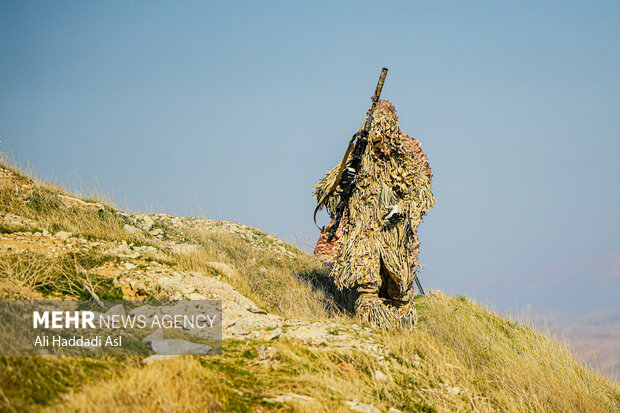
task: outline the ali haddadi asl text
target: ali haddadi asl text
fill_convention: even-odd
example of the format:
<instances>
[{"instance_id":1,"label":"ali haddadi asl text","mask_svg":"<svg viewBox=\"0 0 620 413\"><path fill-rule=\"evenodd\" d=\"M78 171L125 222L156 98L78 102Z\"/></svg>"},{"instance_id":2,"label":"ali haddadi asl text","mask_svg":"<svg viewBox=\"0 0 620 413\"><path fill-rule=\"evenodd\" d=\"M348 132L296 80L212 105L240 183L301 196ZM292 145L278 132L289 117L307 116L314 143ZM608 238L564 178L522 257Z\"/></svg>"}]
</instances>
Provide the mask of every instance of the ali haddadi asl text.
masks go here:
<instances>
[{"instance_id":1,"label":"ali haddadi asl text","mask_svg":"<svg viewBox=\"0 0 620 413\"><path fill-rule=\"evenodd\" d=\"M51 342L52 347L79 347L83 348L92 347L102 347L102 342L107 347L118 347L122 346L122 336L106 336L105 341L104 341L102 336L96 336L87 338L83 336L75 336L68 338L57 336L52 336L50 341L50 336L42 335L36 337L34 345L36 347L49 347Z\"/></svg>"}]
</instances>

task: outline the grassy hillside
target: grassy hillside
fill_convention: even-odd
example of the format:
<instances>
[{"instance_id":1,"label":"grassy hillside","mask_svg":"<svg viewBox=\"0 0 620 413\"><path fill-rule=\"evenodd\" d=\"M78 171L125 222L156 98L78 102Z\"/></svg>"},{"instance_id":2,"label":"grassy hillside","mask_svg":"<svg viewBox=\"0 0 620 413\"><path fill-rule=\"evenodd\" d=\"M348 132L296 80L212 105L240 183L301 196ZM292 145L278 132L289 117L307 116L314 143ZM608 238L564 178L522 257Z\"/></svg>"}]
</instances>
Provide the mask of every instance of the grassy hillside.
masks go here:
<instances>
[{"instance_id":1,"label":"grassy hillside","mask_svg":"<svg viewBox=\"0 0 620 413\"><path fill-rule=\"evenodd\" d=\"M299 250L255 229L232 223L161 216L128 215L95 199L84 203L52 185L42 184L3 164L0 173L0 298L87 298L86 285L102 297L168 296L172 290L157 288L131 291L123 281L129 278L154 282L166 271L183 275L188 273L224 281L264 309L287 320L303 319L316 323L309 326L330 326L311 341L284 335L272 338L225 339L222 356L186 356L146 365L139 356L73 357L66 356L0 357L0 411L82 411L86 412L207 411L398 411L609 412L620 411L620 386L577 361L565 344L529 327L515 324L462 297L449 297L439 291L417 299L419 322L414 330L381 332L360 326L349 312L354 295L333 289L320 262ZM348 337L346 342L334 345L333 337Z\"/></svg>"}]
</instances>

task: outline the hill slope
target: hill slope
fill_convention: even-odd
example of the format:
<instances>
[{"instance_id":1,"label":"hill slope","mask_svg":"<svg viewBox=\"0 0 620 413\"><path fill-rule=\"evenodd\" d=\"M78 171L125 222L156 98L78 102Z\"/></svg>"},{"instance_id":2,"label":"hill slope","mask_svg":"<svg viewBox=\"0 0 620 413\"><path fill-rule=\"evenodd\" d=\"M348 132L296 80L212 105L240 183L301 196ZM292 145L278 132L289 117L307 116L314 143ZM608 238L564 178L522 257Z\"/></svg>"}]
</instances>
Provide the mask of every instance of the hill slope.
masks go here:
<instances>
[{"instance_id":1,"label":"hill slope","mask_svg":"<svg viewBox=\"0 0 620 413\"><path fill-rule=\"evenodd\" d=\"M53 186L40 183L3 164L0 170L0 299L55 298L89 298L86 285L102 298L136 298L159 297L195 299L216 298L224 300L224 343L222 356L185 356L162 361L135 356L78 357L74 356L0 357L0 411L86 411L105 412L128 411L410 411L559 411L619 411L620 387L578 362L565 345L531 328L511 322L461 297L452 298L438 292L417 299L419 322L414 330L381 332L358 324L349 312L354 294L334 290L320 261L266 233L240 224L193 218L123 213L101 202L78 199Z\"/></svg>"}]
</instances>

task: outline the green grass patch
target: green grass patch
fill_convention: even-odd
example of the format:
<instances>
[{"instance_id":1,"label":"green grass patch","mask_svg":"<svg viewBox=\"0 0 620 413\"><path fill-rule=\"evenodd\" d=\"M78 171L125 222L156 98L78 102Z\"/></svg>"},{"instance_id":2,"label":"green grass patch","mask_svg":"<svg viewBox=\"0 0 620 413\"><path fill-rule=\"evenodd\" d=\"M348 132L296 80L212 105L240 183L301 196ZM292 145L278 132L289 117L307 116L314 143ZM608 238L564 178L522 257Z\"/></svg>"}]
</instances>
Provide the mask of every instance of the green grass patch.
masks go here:
<instances>
[{"instance_id":1,"label":"green grass patch","mask_svg":"<svg viewBox=\"0 0 620 413\"><path fill-rule=\"evenodd\" d=\"M94 357L88 356L0 356L0 411L13 412L22 412L35 410L40 407L49 405L62 394L72 390L76 390L89 383L99 380L109 379L119 375L122 370L131 365L137 365L139 361L138 357L118 356L114 357L106 356Z\"/></svg>"}]
</instances>

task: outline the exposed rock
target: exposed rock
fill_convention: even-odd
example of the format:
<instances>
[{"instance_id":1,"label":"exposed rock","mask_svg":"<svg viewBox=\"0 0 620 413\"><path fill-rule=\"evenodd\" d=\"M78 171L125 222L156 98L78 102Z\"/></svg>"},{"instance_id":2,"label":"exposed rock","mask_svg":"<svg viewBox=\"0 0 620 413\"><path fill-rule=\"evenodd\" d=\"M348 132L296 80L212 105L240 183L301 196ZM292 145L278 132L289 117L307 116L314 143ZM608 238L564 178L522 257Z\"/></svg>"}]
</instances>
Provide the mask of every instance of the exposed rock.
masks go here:
<instances>
[{"instance_id":1,"label":"exposed rock","mask_svg":"<svg viewBox=\"0 0 620 413\"><path fill-rule=\"evenodd\" d=\"M199 293L193 292L189 294L187 294L187 299L190 300L197 300L195 301L201 300L205 300L208 298L203 295Z\"/></svg>"},{"instance_id":2,"label":"exposed rock","mask_svg":"<svg viewBox=\"0 0 620 413\"><path fill-rule=\"evenodd\" d=\"M268 314L266 311L259 308L255 306L251 306L253 307L248 307L247 310L255 314Z\"/></svg>"},{"instance_id":3,"label":"exposed rock","mask_svg":"<svg viewBox=\"0 0 620 413\"><path fill-rule=\"evenodd\" d=\"M129 246L125 243L107 243L108 248L105 249L104 252L110 255L117 255L121 257L128 257L134 253Z\"/></svg>"},{"instance_id":4,"label":"exposed rock","mask_svg":"<svg viewBox=\"0 0 620 413\"><path fill-rule=\"evenodd\" d=\"M5 212L0 212L0 222L1 224L18 228L23 229L33 230L39 228L41 225L36 221L16 215L11 213Z\"/></svg>"},{"instance_id":5,"label":"exposed rock","mask_svg":"<svg viewBox=\"0 0 620 413\"><path fill-rule=\"evenodd\" d=\"M143 214L139 214L135 216L135 220L139 227L144 230L149 232L154 224L154 220L150 217L147 215Z\"/></svg>"},{"instance_id":6,"label":"exposed rock","mask_svg":"<svg viewBox=\"0 0 620 413\"><path fill-rule=\"evenodd\" d=\"M125 224L123 227L125 231L133 235L141 235L142 233L142 231L138 228L128 224Z\"/></svg>"},{"instance_id":7,"label":"exposed rock","mask_svg":"<svg viewBox=\"0 0 620 413\"><path fill-rule=\"evenodd\" d=\"M86 202L80 199L69 196L62 195L58 195L64 206L68 208L76 208L88 210L88 209L95 210L104 210L104 205L100 203L96 202Z\"/></svg>"},{"instance_id":8,"label":"exposed rock","mask_svg":"<svg viewBox=\"0 0 620 413\"><path fill-rule=\"evenodd\" d=\"M149 230L149 234L155 237L162 235L163 235L163 230L160 228L156 228L150 231Z\"/></svg>"},{"instance_id":9,"label":"exposed rock","mask_svg":"<svg viewBox=\"0 0 620 413\"><path fill-rule=\"evenodd\" d=\"M66 240L66 239L71 237L72 235L72 233L64 231L60 231L55 233L55 236L61 239Z\"/></svg>"},{"instance_id":10,"label":"exposed rock","mask_svg":"<svg viewBox=\"0 0 620 413\"><path fill-rule=\"evenodd\" d=\"M223 318L223 329L224 337L245 337L249 335L253 338L258 338L260 331L274 330L273 335L278 333L277 328L282 326L283 318L270 314L259 308L250 300L239 293L230 285L213 277L209 277L197 272L186 273L181 271L172 272L167 268L155 263L151 266L157 270L157 277L149 276L148 279L136 278L132 279L132 290L136 291L140 290L149 291L158 289L172 299L213 300L222 300Z\"/></svg>"},{"instance_id":11,"label":"exposed rock","mask_svg":"<svg viewBox=\"0 0 620 413\"><path fill-rule=\"evenodd\" d=\"M288 393L277 396L273 398L265 399L267 401L274 403L300 402L303 403L316 403L316 401L313 397L301 395L293 393Z\"/></svg>"},{"instance_id":12,"label":"exposed rock","mask_svg":"<svg viewBox=\"0 0 620 413\"><path fill-rule=\"evenodd\" d=\"M124 308L122 304L118 304L114 306L107 310L105 314L109 316L110 315L119 315L124 316L126 313Z\"/></svg>"},{"instance_id":13,"label":"exposed rock","mask_svg":"<svg viewBox=\"0 0 620 413\"><path fill-rule=\"evenodd\" d=\"M277 328L272 330L266 331L259 333L259 339L261 340L268 341L273 340L281 336L282 334L282 330L281 328Z\"/></svg>"},{"instance_id":14,"label":"exposed rock","mask_svg":"<svg viewBox=\"0 0 620 413\"><path fill-rule=\"evenodd\" d=\"M267 347L263 345L262 344L259 348L258 355L259 360L263 361L264 360L273 360L277 354L277 350L275 348L271 347Z\"/></svg>"},{"instance_id":15,"label":"exposed rock","mask_svg":"<svg viewBox=\"0 0 620 413\"><path fill-rule=\"evenodd\" d=\"M148 343L156 354L172 355L195 354L200 354L204 355L208 354L212 351L212 347L204 344L193 343L185 340L175 339L151 338Z\"/></svg>"},{"instance_id":16,"label":"exposed rock","mask_svg":"<svg viewBox=\"0 0 620 413\"><path fill-rule=\"evenodd\" d=\"M298 327L290 330L286 333L284 337L294 339L303 343L319 345L326 343L326 337L328 334L327 327L323 324L319 322L316 322L309 325L303 326Z\"/></svg>"},{"instance_id":17,"label":"exposed rock","mask_svg":"<svg viewBox=\"0 0 620 413\"><path fill-rule=\"evenodd\" d=\"M163 339L164 337L164 333L162 329L160 328L159 328L153 332L149 335L144 338L143 341L150 344L151 341L155 339Z\"/></svg>"},{"instance_id":18,"label":"exposed rock","mask_svg":"<svg viewBox=\"0 0 620 413\"><path fill-rule=\"evenodd\" d=\"M189 244L177 244L172 247L172 251L176 254L183 255L190 255L199 251L200 250L200 246L199 245Z\"/></svg>"}]
</instances>

